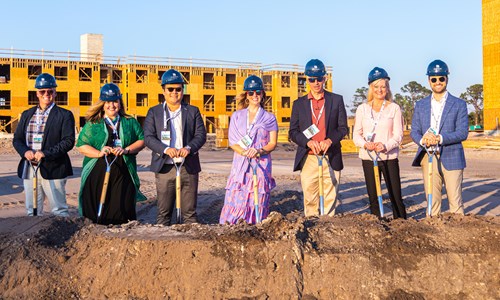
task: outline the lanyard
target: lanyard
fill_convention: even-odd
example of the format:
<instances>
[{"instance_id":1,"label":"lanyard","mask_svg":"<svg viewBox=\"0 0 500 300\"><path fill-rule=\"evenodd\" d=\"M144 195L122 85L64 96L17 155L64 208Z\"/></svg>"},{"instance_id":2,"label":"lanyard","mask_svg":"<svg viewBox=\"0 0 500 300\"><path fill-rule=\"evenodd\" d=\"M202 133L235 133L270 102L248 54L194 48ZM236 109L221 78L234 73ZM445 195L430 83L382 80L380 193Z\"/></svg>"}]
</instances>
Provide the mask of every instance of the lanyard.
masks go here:
<instances>
[{"instance_id":1,"label":"lanyard","mask_svg":"<svg viewBox=\"0 0 500 300\"><path fill-rule=\"evenodd\" d=\"M432 127L437 130L438 130L440 121L441 119L446 100L444 100L441 104L440 108L439 115L436 116L432 107L432 102L431 105L431 112L432 118L433 118L435 122L435 126Z\"/></svg>"},{"instance_id":2,"label":"lanyard","mask_svg":"<svg viewBox=\"0 0 500 300\"><path fill-rule=\"evenodd\" d=\"M106 122L111 128L113 132L113 138L114 140L118 139L118 131L117 133L118 124L120 120L120 116L118 115L116 119L116 124L108 117L106 116L105 118Z\"/></svg>"},{"instance_id":3,"label":"lanyard","mask_svg":"<svg viewBox=\"0 0 500 300\"><path fill-rule=\"evenodd\" d=\"M167 118L167 112L168 108L166 104L164 104L164 130L167 130L167 122L173 119L174 119L180 115L181 111L181 106L179 109L172 117ZM173 127L173 124L170 126ZM170 113L169 114L170 116Z\"/></svg>"},{"instance_id":4,"label":"lanyard","mask_svg":"<svg viewBox=\"0 0 500 300\"><path fill-rule=\"evenodd\" d=\"M324 111L325 103L327 101L324 102L322 107L320 111L318 116L315 115L312 103L312 100L310 100L311 111L312 115L316 120L316 125L318 125L322 115Z\"/></svg>"},{"instance_id":5,"label":"lanyard","mask_svg":"<svg viewBox=\"0 0 500 300\"><path fill-rule=\"evenodd\" d=\"M261 107L259 107L258 110L255 115L253 120L251 124L250 123L250 112L247 108L247 135L249 135L251 130L252 130L257 120L257 116L258 117L261 110Z\"/></svg>"},{"instance_id":6,"label":"lanyard","mask_svg":"<svg viewBox=\"0 0 500 300\"><path fill-rule=\"evenodd\" d=\"M384 110L386 102L386 100L384 100L376 120L375 119L373 115L374 112L373 107L373 103L372 101L372 105L370 108L371 119L374 125L372 131L372 133L375 132L376 127L378 124L380 120Z\"/></svg>"}]
</instances>

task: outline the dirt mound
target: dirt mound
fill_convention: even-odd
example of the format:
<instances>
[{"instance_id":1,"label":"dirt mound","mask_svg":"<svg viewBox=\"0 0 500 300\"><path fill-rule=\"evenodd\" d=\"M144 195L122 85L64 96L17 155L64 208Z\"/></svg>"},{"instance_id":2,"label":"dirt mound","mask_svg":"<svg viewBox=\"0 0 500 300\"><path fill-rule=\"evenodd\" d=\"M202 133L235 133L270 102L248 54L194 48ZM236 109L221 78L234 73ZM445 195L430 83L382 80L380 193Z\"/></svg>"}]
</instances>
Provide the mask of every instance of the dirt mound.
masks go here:
<instances>
[{"instance_id":1,"label":"dirt mound","mask_svg":"<svg viewBox=\"0 0 500 300\"><path fill-rule=\"evenodd\" d=\"M176 225L169 227L132 222L121 226L102 226L86 223L81 219L64 219L53 217L0 219L0 293L4 299L105 299L163 299L167 298L266 299L296 298L309 299L452 299L500 299L500 222L498 217L458 216L445 215L441 217L421 220L380 220L370 215L340 215L335 217L304 218L294 211L285 216L274 211L261 225L253 226L242 223L233 226L211 225Z\"/></svg>"}]
</instances>

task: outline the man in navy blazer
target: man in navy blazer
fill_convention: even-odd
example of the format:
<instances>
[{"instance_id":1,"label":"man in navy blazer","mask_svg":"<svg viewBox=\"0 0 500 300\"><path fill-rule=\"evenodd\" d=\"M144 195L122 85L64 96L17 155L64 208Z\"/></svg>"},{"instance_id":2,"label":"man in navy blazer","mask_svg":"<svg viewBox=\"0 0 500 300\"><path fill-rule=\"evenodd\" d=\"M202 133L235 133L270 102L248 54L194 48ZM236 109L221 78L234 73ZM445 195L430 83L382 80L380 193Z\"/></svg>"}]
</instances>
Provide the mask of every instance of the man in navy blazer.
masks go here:
<instances>
[{"instance_id":1,"label":"man in navy blazer","mask_svg":"<svg viewBox=\"0 0 500 300\"><path fill-rule=\"evenodd\" d=\"M442 198L442 186L445 185L451 213L464 214L462 194L463 171L466 166L466 162L462 142L468 138L468 122L467 105L465 101L453 96L447 91L447 87L449 70L447 64L440 60L435 60L429 64L427 71L429 83L432 90L432 94L416 103L412 121L411 136L413 140L419 146L412 166L422 166L425 188L428 194L428 155L424 147L435 147L437 159L433 159L432 201L431 216L440 215Z\"/></svg>"},{"instance_id":2,"label":"man in navy blazer","mask_svg":"<svg viewBox=\"0 0 500 300\"><path fill-rule=\"evenodd\" d=\"M291 115L289 135L290 139L298 145L294 165L294 171L301 170L301 183L304 195L304 208L305 216L320 215L318 179L318 160L316 155L326 154L323 164L324 184L324 213L333 216L336 209L340 176L340 172L343 168L342 154L340 141L345 137L348 131L346 111L342 96L323 90L326 79L326 67L319 59L312 59L306 64L305 73L310 88L310 92L294 101Z\"/></svg>"},{"instance_id":3,"label":"man in navy blazer","mask_svg":"<svg viewBox=\"0 0 500 300\"><path fill-rule=\"evenodd\" d=\"M43 203L46 195L53 214L61 216L68 216L68 209L65 190L66 177L73 175L71 162L67 153L75 146L75 121L72 112L56 105L55 101L57 84L55 78L51 74L43 73L36 78L35 83L39 104L23 112L13 137L13 146L21 157L18 169L18 176L23 179L26 198L27 215L34 215L33 202L33 171L30 164L39 165L38 179L37 210L37 215L43 215Z\"/></svg>"},{"instance_id":4,"label":"man in navy blazer","mask_svg":"<svg viewBox=\"0 0 500 300\"><path fill-rule=\"evenodd\" d=\"M181 73L171 68L162 75L162 86L165 98L165 102L149 109L144 124L145 145L152 150L151 171L155 173L157 193L158 211L157 224L170 225L176 197L175 189L176 179L176 169L173 162L181 158L185 159L181 171L181 203L182 221L186 223L197 223L196 211L199 173L201 169L198 152L206 141L206 130L199 109L195 107L182 102L184 82Z\"/></svg>"}]
</instances>

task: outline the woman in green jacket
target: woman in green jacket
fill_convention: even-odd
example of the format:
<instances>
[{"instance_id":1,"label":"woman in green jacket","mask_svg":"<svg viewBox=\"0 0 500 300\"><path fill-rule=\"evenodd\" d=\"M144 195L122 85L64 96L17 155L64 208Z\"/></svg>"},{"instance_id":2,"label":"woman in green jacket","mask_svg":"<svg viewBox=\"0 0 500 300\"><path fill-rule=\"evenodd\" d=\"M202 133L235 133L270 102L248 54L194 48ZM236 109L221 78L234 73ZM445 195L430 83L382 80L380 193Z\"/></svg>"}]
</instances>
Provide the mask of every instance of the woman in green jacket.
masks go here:
<instances>
[{"instance_id":1,"label":"woman in green jacket","mask_svg":"<svg viewBox=\"0 0 500 300\"><path fill-rule=\"evenodd\" d=\"M137 173L136 154L144 148L144 136L143 131L138 121L125 113L121 94L118 86L112 83L104 85L101 89L99 101L88 110L86 117L86 123L79 135L76 146L80 152L85 155L81 177L81 185L79 197L79 213L92 221L104 224L122 224L136 219L136 201L142 201L147 198L139 191L140 183ZM105 201L102 207L100 218L98 214L107 166L107 162L111 164L110 172Z\"/></svg>"}]
</instances>

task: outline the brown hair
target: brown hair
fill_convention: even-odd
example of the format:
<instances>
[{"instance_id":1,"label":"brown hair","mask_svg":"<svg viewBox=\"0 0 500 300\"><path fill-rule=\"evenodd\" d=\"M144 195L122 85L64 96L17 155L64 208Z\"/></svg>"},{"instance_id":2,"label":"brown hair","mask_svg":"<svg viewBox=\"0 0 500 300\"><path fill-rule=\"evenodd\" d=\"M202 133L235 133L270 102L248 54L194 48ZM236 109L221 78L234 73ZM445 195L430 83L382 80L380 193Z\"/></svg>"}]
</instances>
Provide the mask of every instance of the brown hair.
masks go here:
<instances>
[{"instance_id":1,"label":"brown hair","mask_svg":"<svg viewBox=\"0 0 500 300\"><path fill-rule=\"evenodd\" d=\"M86 120L93 123L97 123L101 121L104 117L104 112L103 107L105 103L105 101L99 100L91 106L87 112L85 116ZM119 99L118 101L120 105L120 108L118 114L122 117L130 118L133 117L127 114L126 114L123 103L123 99Z\"/></svg>"},{"instance_id":2,"label":"brown hair","mask_svg":"<svg viewBox=\"0 0 500 300\"><path fill-rule=\"evenodd\" d=\"M249 102L247 98L247 91L244 91L237 95L236 95L235 99L237 106L237 110L244 109L248 107L249 106ZM262 92L261 100L260 104L262 108L264 108L263 103L264 98L265 100L266 94L264 90L263 89Z\"/></svg>"}]
</instances>

